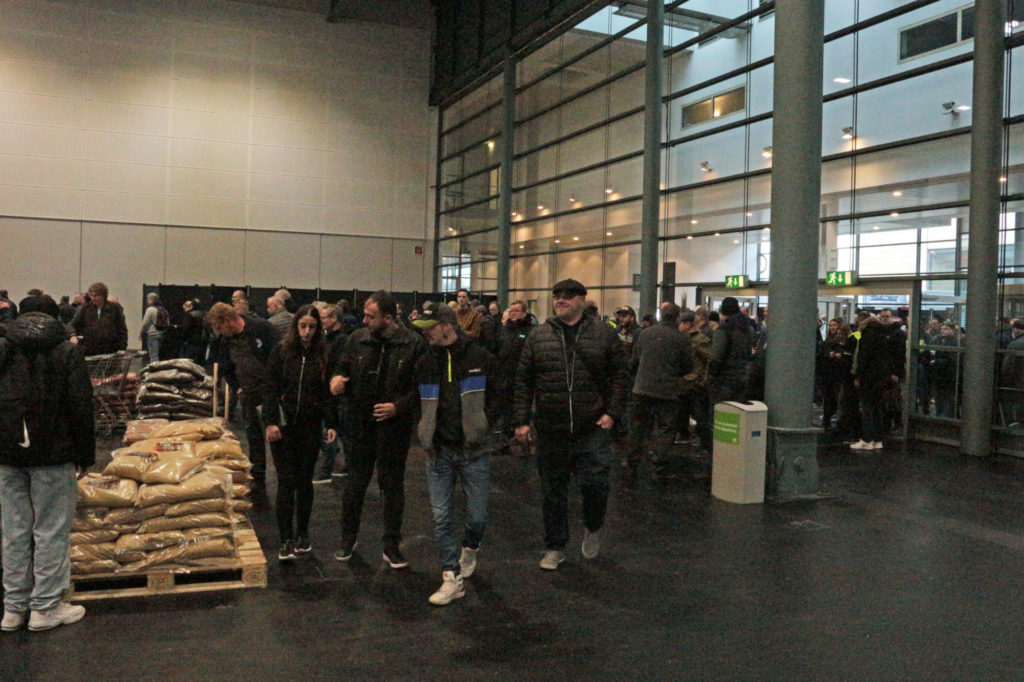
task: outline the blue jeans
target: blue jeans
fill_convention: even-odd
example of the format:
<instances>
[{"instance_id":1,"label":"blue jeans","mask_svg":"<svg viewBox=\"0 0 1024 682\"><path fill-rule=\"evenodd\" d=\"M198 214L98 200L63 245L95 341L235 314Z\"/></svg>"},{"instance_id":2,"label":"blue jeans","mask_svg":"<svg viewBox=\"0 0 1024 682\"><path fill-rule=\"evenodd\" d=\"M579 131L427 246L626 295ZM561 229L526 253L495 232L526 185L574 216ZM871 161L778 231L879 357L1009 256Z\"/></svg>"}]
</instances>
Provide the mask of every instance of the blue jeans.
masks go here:
<instances>
[{"instance_id":1,"label":"blue jeans","mask_svg":"<svg viewBox=\"0 0 1024 682\"><path fill-rule=\"evenodd\" d=\"M587 529L595 532L603 526L610 489L610 467L612 459L611 434L609 430L597 428L590 432L576 436L537 432L538 467L542 486L542 504L546 550L563 550L569 539L568 508L568 488L572 475L576 475L583 499L583 521Z\"/></svg>"},{"instance_id":2,"label":"blue jeans","mask_svg":"<svg viewBox=\"0 0 1024 682\"><path fill-rule=\"evenodd\" d=\"M428 455L426 467L428 489L433 515L435 539L438 545L440 562L443 571L459 572L460 544L455 535L454 506L454 493L456 482L460 482L465 496L466 514L465 529L461 545L474 549L479 548L487 521L487 508L490 484L490 472L489 455L485 453L475 459L469 459L461 446L442 445L432 457Z\"/></svg>"},{"instance_id":3,"label":"blue jeans","mask_svg":"<svg viewBox=\"0 0 1024 682\"><path fill-rule=\"evenodd\" d=\"M163 331L155 334L147 334L146 339L146 344L149 357L149 362L156 362L160 360L160 350L164 336Z\"/></svg>"},{"instance_id":4,"label":"blue jeans","mask_svg":"<svg viewBox=\"0 0 1024 682\"><path fill-rule=\"evenodd\" d=\"M63 465L23 468L0 465L0 517L3 527L2 552L4 603L6 611L22 613L31 610L44 611L56 607L61 597L70 588L70 564L69 551L71 523L77 500L77 490L74 464L68 463Z\"/></svg>"}]
</instances>

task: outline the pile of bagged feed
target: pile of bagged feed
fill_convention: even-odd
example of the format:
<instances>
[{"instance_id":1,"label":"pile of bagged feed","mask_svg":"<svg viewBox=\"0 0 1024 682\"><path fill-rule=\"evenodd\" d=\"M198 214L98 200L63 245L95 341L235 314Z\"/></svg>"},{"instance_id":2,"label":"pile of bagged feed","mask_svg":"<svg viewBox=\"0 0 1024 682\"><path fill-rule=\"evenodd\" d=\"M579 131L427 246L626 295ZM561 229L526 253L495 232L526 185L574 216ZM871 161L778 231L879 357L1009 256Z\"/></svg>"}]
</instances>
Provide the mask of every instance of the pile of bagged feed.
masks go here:
<instances>
[{"instance_id":1,"label":"pile of bagged feed","mask_svg":"<svg viewBox=\"0 0 1024 682\"><path fill-rule=\"evenodd\" d=\"M218 418L172 422L162 419L141 420L127 424L125 446L113 452L113 458L101 474L90 474L78 481L78 505L72 526L71 541L72 572L76 574L110 573L137 570L157 566L217 566L235 557L236 527L247 520L244 514L252 505L247 499L250 463L234 436L225 430Z\"/></svg>"},{"instance_id":2,"label":"pile of bagged feed","mask_svg":"<svg viewBox=\"0 0 1024 682\"><path fill-rule=\"evenodd\" d=\"M150 363L139 371L140 384L136 396L136 411L141 418L187 419L199 417L209 417L213 415L212 399L215 388L213 380L200 365L186 359L174 359Z\"/></svg>"}]
</instances>

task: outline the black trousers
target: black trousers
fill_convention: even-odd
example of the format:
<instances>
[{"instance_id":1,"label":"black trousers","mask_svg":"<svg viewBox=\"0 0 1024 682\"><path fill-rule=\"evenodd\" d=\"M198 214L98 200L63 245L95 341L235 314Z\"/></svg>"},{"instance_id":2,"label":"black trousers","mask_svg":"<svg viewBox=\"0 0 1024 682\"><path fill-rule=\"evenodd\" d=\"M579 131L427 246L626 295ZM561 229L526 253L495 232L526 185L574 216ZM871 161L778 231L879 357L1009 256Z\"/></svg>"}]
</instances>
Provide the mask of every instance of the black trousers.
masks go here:
<instances>
[{"instance_id":1,"label":"black trousers","mask_svg":"<svg viewBox=\"0 0 1024 682\"><path fill-rule=\"evenodd\" d=\"M280 427L283 439L270 443L277 473L278 483L276 499L276 513L281 541L294 540L297 536L309 538L309 524L314 498L313 473L319 451L321 432L320 420L300 419L296 424Z\"/></svg>"},{"instance_id":2,"label":"black trousers","mask_svg":"<svg viewBox=\"0 0 1024 682\"><path fill-rule=\"evenodd\" d=\"M258 410L259 404L250 399L244 391L241 398L241 405L247 439L249 446L249 457L252 467L250 472L254 479L254 484L263 485L265 481L266 469L266 445L263 424Z\"/></svg>"},{"instance_id":3,"label":"black trousers","mask_svg":"<svg viewBox=\"0 0 1024 682\"><path fill-rule=\"evenodd\" d=\"M376 467L383 509L383 542L385 546L397 546L401 539L401 528L404 510L404 476L411 435L412 424L386 424L359 425L353 438L351 452L347 458L348 470L343 493L342 516L342 540L346 543L354 543L358 534L366 491Z\"/></svg>"}]
</instances>

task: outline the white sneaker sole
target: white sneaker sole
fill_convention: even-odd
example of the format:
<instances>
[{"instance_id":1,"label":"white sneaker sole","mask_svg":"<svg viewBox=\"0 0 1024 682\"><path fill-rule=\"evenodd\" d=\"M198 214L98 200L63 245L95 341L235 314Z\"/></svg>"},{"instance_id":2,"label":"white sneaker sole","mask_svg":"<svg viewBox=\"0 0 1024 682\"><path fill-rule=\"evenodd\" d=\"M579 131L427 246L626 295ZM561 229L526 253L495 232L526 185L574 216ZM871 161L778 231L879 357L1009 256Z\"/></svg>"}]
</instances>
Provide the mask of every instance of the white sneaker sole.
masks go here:
<instances>
[{"instance_id":1,"label":"white sneaker sole","mask_svg":"<svg viewBox=\"0 0 1024 682\"><path fill-rule=\"evenodd\" d=\"M454 593L447 598L440 598L435 600L434 595L429 598L430 603L437 606L446 605L452 602L465 596L465 590L463 589L462 591Z\"/></svg>"}]
</instances>

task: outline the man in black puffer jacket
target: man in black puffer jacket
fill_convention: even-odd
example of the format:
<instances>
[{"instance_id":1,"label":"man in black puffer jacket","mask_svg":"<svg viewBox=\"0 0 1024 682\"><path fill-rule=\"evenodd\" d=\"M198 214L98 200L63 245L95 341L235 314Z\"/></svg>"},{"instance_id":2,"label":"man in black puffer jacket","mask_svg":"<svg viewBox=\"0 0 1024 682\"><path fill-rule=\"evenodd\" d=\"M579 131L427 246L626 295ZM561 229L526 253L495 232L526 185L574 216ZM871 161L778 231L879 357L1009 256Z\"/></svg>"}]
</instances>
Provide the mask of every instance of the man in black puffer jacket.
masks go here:
<instances>
[{"instance_id":1,"label":"man in black puffer jacket","mask_svg":"<svg viewBox=\"0 0 1024 682\"><path fill-rule=\"evenodd\" d=\"M531 407L537 405L533 420L537 435L538 467L542 482L546 553L540 564L542 569L553 570L565 559L564 549L569 539L567 498L570 478L577 474L583 499L584 535L582 550L585 558L595 558L599 550L599 532L604 522L609 490L609 474L612 456L610 430L625 411L629 376L625 353L614 329L597 319L583 314L586 290L579 281L568 279L557 283L553 289L555 316L536 328L526 340L517 369L512 420L517 440L529 440Z\"/></svg>"},{"instance_id":2,"label":"man in black puffer jacket","mask_svg":"<svg viewBox=\"0 0 1024 682\"><path fill-rule=\"evenodd\" d=\"M12 631L21 628L27 619L30 630L43 630L81 620L86 609L60 601L70 586L69 544L71 523L77 499L76 472L81 476L95 461L95 443L92 404L92 387L81 348L67 341L63 325L49 315L31 309L7 325L6 339L0 341L0 506L2 511L4 610L1 630Z\"/></svg>"}]
</instances>

